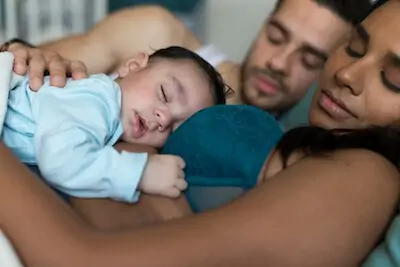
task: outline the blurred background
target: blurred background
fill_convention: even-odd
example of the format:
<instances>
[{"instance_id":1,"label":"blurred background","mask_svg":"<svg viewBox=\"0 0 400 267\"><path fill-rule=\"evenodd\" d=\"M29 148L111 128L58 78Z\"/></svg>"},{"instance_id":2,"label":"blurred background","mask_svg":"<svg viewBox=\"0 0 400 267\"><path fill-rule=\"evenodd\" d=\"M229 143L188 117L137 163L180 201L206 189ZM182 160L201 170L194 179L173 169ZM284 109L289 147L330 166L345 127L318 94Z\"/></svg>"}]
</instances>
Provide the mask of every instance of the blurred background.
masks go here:
<instances>
[{"instance_id":1,"label":"blurred background","mask_svg":"<svg viewBox=\"0 0 400 267\"><path fill-rule=\"evenodd\" d=\"M212 43L228 54L231 59L238 61L244 57L246 50L266 16L270 13L276 0L0 0L0 43L15 37L22 38L36 44L64 36L86 31L110 12L126 7L144 4L156 4L161 5L170 10L183 20L186 25L205 43Z\"/></svg>"}]
</instances>

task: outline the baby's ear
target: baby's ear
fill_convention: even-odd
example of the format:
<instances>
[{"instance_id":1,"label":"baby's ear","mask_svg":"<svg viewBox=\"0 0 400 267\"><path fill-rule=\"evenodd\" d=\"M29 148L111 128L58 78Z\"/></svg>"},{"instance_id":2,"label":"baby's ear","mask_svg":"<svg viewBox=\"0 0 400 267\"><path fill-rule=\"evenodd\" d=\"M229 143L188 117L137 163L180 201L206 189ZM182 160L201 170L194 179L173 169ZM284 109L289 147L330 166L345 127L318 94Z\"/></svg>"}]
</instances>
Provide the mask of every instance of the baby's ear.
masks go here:
<instances>
[{"instance_id":1,"label":"baby's ear","mask_svg":"<svg viewBox=\"0 0 400 267\"><path fill-rule=\"evenodd\" d=\"M143 69L148 65L149 59L149 55L145 53L140 53L135 56L128 59L120 68L118 72L119 77L123 77L129 74L129 73L138 71Z\"/></svg>"}]
</instances>

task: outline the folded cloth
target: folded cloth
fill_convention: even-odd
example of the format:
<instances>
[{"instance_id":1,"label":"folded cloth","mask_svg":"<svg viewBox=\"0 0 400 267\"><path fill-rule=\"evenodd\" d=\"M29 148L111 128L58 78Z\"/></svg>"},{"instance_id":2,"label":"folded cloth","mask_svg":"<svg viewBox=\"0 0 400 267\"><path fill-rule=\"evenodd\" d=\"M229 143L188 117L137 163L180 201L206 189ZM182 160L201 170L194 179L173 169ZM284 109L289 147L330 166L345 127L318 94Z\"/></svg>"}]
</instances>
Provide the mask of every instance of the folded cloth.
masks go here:
<instances>
[{"instance_id":1,"label":"folded cloth","mask_svg":"<svg viewBox=\"0 0 400 267\"><path fill-rule=\"evenodd\" d=\"M193 115L170 136L161 152L163 154L173 154L182 157L186 163L185 173L189 188L188 192L192 192L191 187L239 187L246 190L256 185L259 172L266 158L284 133L272 115L262 110L248 105L219 105L202 110ZM187 195L190 203L191 196ZM196 203L191 203L193 208Z\"/></svg>"}]
</instances>

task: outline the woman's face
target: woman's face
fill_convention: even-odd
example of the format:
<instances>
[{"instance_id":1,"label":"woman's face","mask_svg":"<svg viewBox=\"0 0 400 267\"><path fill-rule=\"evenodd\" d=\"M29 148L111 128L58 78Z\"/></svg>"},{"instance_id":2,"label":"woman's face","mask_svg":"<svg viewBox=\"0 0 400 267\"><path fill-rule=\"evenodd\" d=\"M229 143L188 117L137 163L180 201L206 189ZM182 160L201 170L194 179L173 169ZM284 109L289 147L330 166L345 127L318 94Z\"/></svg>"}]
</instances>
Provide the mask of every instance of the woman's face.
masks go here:
<instances>
[{"instance_id":1,"label":"woman's face","mask_svg":"<svg viewBox=\"0 0 400 267\"><path fill-rule=\"evenodd\" d=\"M338 48L331 56L326 64L319 83L319 88L314 96L309 116L311 124L327 128L361 128L373 125L388 125L400 119L400 0L391 0L373 13L360 25L355 28L349 41Z\"/></svg>"}]
</instances>

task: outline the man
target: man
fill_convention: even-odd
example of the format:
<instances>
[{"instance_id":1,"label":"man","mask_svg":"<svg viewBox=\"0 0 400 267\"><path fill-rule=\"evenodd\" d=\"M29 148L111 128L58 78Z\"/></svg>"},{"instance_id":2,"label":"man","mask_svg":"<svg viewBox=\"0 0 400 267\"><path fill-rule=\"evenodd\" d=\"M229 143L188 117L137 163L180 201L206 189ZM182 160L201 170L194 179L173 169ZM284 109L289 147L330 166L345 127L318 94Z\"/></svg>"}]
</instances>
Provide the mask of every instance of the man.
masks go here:
<instances>
[{"instance_id":1,"label":"man","mask_svg":"<svg viewBox=\"0 0 400 267\"><path fill-rule=\"evenodd\" d=\"M245 60L241 66L225 59L218 51L204 47L185 27L179 20L170 13L158 7L146 6L128 9L112 14L85 34L68 37L57 41L42 45L40 51L33 49L28 50L19 44L9 46L17 58L15 70L22 75L26 70L26 61L30 62L31 82L35 90L40 87L44 69L49 69L53 84L60 86L64 85L66 72L71 72L74 78L79 78L85 75L85 67L77 59L85 64L89 73L107 72L113 74L120 63L126 58L140 51L150 52L166 46L177 45L196 51L206 59L212 61L227 83L235 90L235 94L227 101L232 104L250 104L261 108L274 114L278 119L301 99L320 73L327 57L331 51L347 38L352 28L352 24L362 20L371 5L369 0L340 1L326 0L279 0L274 11L261 28L250 49ZM89 221L102 221L100 227L113 228L115 224L128 226L137 218L133 214L130 207L105 200L98 200L98 204L84 206L83 213L90 215ZM163 211L162 219L188 214L188 208L183 199L179 209L174 203L168 204L164 201L154 202L148 208ZM149 216L153 220L160 219ZM117 218L122 218L118 224ZM97 200L88 200L93 203Z\"/></svg>"}]
</instances>

